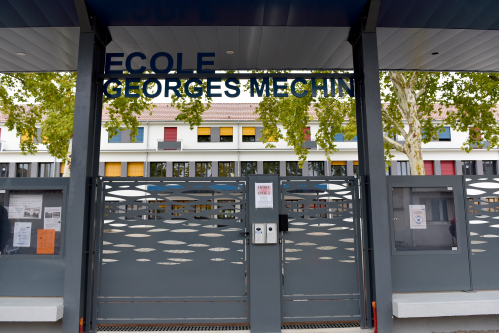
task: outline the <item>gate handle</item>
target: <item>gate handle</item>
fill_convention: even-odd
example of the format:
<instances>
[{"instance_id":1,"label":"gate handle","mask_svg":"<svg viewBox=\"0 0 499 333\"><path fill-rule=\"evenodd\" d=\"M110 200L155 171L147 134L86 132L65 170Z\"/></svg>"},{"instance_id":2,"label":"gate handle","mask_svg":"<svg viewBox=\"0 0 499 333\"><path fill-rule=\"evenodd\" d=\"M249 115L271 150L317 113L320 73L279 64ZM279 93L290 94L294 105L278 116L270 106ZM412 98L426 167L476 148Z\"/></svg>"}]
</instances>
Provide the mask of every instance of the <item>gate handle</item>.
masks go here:
<instances>
[{"instance_id":1,"label":"gate handle","mask_svg":"<svg viewBox=\"0 0 499 333\"><path fill-rule=\"evenodd\" d=\"M239 234L244 236L248 236L249 234L249 232L240 232Z\"/></svg>"}]
</instances>

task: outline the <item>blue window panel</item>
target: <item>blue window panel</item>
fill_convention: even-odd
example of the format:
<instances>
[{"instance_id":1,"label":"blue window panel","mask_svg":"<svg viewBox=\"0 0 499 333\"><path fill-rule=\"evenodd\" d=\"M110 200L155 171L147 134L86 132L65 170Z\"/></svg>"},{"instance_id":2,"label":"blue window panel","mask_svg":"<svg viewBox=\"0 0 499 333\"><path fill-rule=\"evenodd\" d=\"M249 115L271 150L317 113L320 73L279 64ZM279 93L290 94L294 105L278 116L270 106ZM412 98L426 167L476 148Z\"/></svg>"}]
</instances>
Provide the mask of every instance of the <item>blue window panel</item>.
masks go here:
<instances>
[{"instance_id":1,"label":"blue window panel","mask_svg":"<svg viewBox=\"0 0 499 333\"><path fill-rule=\"evenodd\" d=\"M351 141L353 142L357 142L357 134Z\"/></svg>"},{"instance_id":2,"label":"blue window panel","mask_svg":"<svg viewBox=\"0 0 499 333\"><path fill-rule=\"evenodd\" d=\"M121 143L121 133L120 131L117 135L111 138L109 132L108 135L108 142L111 143Z\"/></svg>"},{"instance_id":3,"label":"blue window panel","mask_svg":"<svg viewBox=\"0 0 499 333\"><path fill-rule=\"evenodd\" d=\"M339 142L345 141L344 140L344 138L343 133L337 133L334 137L334 141Z\"/></svg>"},{"instance_id":4,"label":"blue window panel","mask_svg":"<svg viewBox=\"0 0 499 333\"><path fill-rule=\"evenodd\" d=\"M135 143L143 143L144 133L144 129L143 127L139 127L138 129L138 133L136 137L136 141L133 142Z\"/></svg>"},{"instance_id":5,"label":"blue window panel","mask_svg":"<svg viewBox=\"0 0 499 333\"><path fill-rule=\"evenodd\" d=\"M439 140L446 141L450 141L451 139L450 131L450 127L444 127L444 129L445 131L438 134Z\"/></svg>"}]
</instances>

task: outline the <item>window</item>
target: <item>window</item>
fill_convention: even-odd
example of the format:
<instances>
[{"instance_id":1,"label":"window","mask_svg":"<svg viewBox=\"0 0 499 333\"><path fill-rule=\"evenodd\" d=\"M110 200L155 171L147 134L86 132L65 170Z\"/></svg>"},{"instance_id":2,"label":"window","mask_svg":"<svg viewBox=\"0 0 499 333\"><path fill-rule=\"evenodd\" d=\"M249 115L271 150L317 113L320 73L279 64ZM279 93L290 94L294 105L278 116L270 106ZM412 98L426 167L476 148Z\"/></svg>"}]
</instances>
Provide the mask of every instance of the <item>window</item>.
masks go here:
<instances>
[{"instance_id":1,"label":"window","mask_svg":"<svg viewBox=\"0 0 499 333\"><path fill-rule=\"evenodd\" d=\"M189 177L189 163L187 162L174 162L173 165L173 177Z\"/></svg>"},{"instance_id":2,"label":"window","mask_svg":"<svg viewBox=\"0 0 499 333\"><path fill-rule=\"evenodd\" d=\"M256 140L255 131L255 127L243 127L242 130L242 141L245 142L255 142Z\"/></svg>"},{"instance_id":3,"label":"window","mask_svg":"<svg viewBox=\"0 0 499 333\"><path fill-rule=\"evenodd\" d=\"M441 174L444 175L455 175L455 162L453 161L442 161L440 162L441 168Z\"/></svg>"},{"instance_id":4,"label":"window","mask_svg":"<svg viewBox=\"0 0 499 333\"><path fill-rule=\"evenodd\" d=\"M105 177L120 177L121 175L121 162L106 162L105 167Z\"/></svg>"},{"instance_id":5,"label":"window","mask_svg":"<svg viewBox=\"0 0 499 333\"><path fill-rule=\"evenodd\" d=\"M135 141L133 141L134 137L132 137L129 129L124 128L119 131L118 134L111 138L110 133L108 133L108 143L143 143L144 137L144 128L139 126L137 136L135 137Z\"/></svg>"},{"instance_id":6,"label":"window","mask_svg":"<svg viewBox=\"0 0 499 333\"><path fill-rule=\"evenodd\" d=\"M309 166L309 176L324 176L324 162L322 161L312 161L314 162L309 162L308 168Z\"/></svg>"},{"instance_id":7,"label":"window","mask_svg":"<svg viewBox=\"0 0 499 333\"><path fill-rule=\"evenodd\" d=\"M246 176L250 175L257 174L257 162L241 162L241 176L245 177Z\"/></svg>"},{"instance_id":8,"label":"window","mask_svg":"<svg viewBox=\"0 0 499 333\"><path fill-rule=\"evenodd\" d=\"M483 169L484 175L497 175L497 170L496 161L483 161Z\"/></svg>"},{"instance_id":9,"label":"window","mask_svg":"<svg viewBox=\"0 0 499 333\"><path fill-rule=\"evenodd\" d=\"M219 162L218 165L218 176L221 177L234 177L235 175L235 170L234 172L235 164L234 162Z\"/></svg>"},{"instance_id":10,"label":"window","mask_svg":"<svg viewBox=\"0 0 499 333\"><path fill-rule=\"evenodd\" d=\"M434 162L432 161L424 161L425 176L426 175L434 175Z\"/></svg>"},{"instance_id":11,"label":"window","mask_svg":"<svg viewBox=\"0 0 499 333\"><path fill-rule=\"evenodd\" d=\"M0 166L0 178L3 178L8 177L9 168L9 164L7 163L1 163Z\"/></svg>"},{"instance_id":12,"label":"window","mask_svg":"<svg viewBox=\"0 0 499 333\"><path fill-rule=\"evenodd\" d=\"M196 165L196 177L211 177L212 173L211 171L212 167L212 163L210 162L196 162L195 167Z\"/></svg>"},{"instance_id":13,"label":"window","mask_svg":"<svg viewBox=\"0 0 499 333\"><path fill-rule=\"evenodd\" d=\"M331 175L334 176L339 176L343 177L347 175L346 166L346 162L344 161L332 161L331 164Z\"/></svg>"},{"instance_id":14,"label":"window","mask_svg":"<svg viewBox=\"0 0 499 333\"><path fill-rule=\"evenodd\" d=\"M301 176L302 174L302 170L299 168L298 163L299 162L286 162L286 176Z\"/></svg>"},{"instance_id":15,"label":"window","mask_svg":"<svg viewBox=\"0 0 499 333\"><path fill-rule=\"evenodd\" d=\"M163 162L151 162L150 165L150 177L166 177L166 175L167 163Z\"/></svg>"},{"instance_id":16,"label":"window","mask_svg":"<svg viewBox=\"0 0 499 333\"><path fill-rule=\"evenodd\" d=\"M220 130L220 142L233 142L233 127L221 127Z\"/></svg>"},{"instance_id":17,"label":"window","mask_svg":"<svg viewBox=\"0 0 499 333\"><path fill-rule=\"evenodd\" d=\"M278 162L264 162L263 165L263 173L266 174L274 174L279 175L280 173L280 163Z\"/></svg>"},{"instance_id":18,"label":"window","mask_svg":"<svg viewBox=\"0 0 499 333\"><path fill-rule=\"evenodd\" d=\"M228 209L223 209L220 211L225 214L222 215L218 215L218 219L235 219L235 216L233 215L226 215L229 214L234 214L235 212L235 205L218 205L220 209L221 207L219 206L223 206L223 208L227 207L232 207ZM219 200L218 199L217 204L224 203L233 203L236 201L234 200Z\"/></svg>"},{"instance_id":19,"label":"window","mask_svg":"<svg viewBox=\"0 0 499 333\"><path fill-rule=\"evenodd\" d=\"M128 167L127 176L130 177L143 177L144 175L144 162L128 162Z\"/></svg>"},{"instance_id":20,"label":"window","mask_svg":"<svg viewBox=\"0 0 499 333\"><path fill-rule=\"evenodd\" d=\"M465 175L476 175L476 162L474 161L462 161L462 174Z\"/></svg>"},{"instance_id":21,"label":"window","mask_svg":"<svg viewBox=\"0 0 499 333\"><path fill-rule=\"evenodd\" d=\"M410 166L409 162L407 161L397 161L398 176L399 175L411 175Z\"/></svg>"},{"instance_id":22,"label":"window","mask_svg":"<svg viewBox=\"0 0 499 333\"><path fill-rule=\"evenodd\" d=\"M38 172L38 177L52 177L52 165L54 164L50 163L39 163Z\"/></svg>"},{"instance_id":23,"label":"window","mask_svg":"<svg viewBox=\"0 0 499 333\"><path fill-rule=\"evenodd\" d=\"M450 128L451 127L444 127L444 132L438 133L438 141L451 141Z\"/></svg>"},{"instance_id":24,"label":"window","mask_svg":"<svg viewBox=\"0 0 499 333\"><path fill-rule=\"evenodd\" d=\"M337 133L334 137L334 141L338 142L342 142L344 141L344 137L343 133Z\"/></svg>"},{"instance_id":25,"label":"window","mask_svg":"<svg viewBox=\"0 0 499 333\"><path fill-rule=\"evenodd\" d=\"M305 141L311 141L311 134L310 127L306 127L302 129L303 133L305 136Z\"/></svg>"},{"instance_id":26,"label":"window","mask_svg":"<svg viewBox=\"0 0 499 333\"><path fill-rule=\"evenodd\" d=\"M358 161L353 161L353 173L354 175L358 175L359 173L359 166ZM355 138L356 140L356 137Z\"/></svg>"},{"instance_id":27,"label":"window","mask_svg":"<svg viewBox=\"0 0 499 333\"><path fill-rule=\"evenodd\" d=\"M211 128L209 127L198 127L198 142L210 142L211 140Z\"/></svg>"},{"instance_id":28,"label":"window","mask_svg":"<svg viewBox=\"0 0 499 333\"><path fill-rule=\"evenodd\" d=\"M16 177L22 178L26 177L30 177L30 163L17 163L17 168Z\"/></svg>"}]
</instances>

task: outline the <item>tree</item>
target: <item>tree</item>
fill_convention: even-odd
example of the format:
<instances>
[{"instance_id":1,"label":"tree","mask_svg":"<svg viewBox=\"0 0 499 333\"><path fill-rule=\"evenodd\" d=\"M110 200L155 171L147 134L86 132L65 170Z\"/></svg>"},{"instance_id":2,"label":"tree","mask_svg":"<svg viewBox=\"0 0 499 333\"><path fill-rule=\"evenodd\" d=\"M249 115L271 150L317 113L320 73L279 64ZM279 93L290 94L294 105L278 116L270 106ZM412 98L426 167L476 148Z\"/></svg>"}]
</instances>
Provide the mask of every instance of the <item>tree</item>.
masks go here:
<instances>
[{"instance_id":1,"label":"tree","mask_svg":"<svg viewBox=\"0 0 499 333\"><path fill-rule=\"evenodd\" d=\"M15 130L17 135L21 137L20 148L22 154L35 154L38 150L38 143L44 143L51 155L65 162L65 176L69 176L71 156L75 97L76 72L49 72L45 73L8 73L0 75L0 98L3 113L7 115L6 127L10 130ZM140 98L132 98L120 97L112 99L104 97L105 107L110 119L104 126L112 137L118 134L122 125L131 130L131 137L135 137L138 132L139 123L136 117L146 110L150 110L153 106L150 98L145 97L140 89ZM40 131L35 125L41 124ZM114 88L111 83L109 89Z\"/></svg>"}]
</instances>

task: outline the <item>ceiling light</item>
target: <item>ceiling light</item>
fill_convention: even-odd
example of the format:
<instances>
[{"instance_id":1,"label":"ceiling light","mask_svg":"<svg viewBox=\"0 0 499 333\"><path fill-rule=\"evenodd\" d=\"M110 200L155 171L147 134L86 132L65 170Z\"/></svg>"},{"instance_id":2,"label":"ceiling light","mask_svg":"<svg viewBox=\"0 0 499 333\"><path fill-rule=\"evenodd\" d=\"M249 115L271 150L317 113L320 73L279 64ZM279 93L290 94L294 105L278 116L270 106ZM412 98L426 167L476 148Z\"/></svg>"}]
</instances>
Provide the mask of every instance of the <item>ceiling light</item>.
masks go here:
<instances>
[{"instance_id":1,"label":"ceiling light","mask_svg":"<svg viewBox=\"0 0 499 333\"><path fill-rule=\"evenodd\" d=\"M23 52L17 52L17 55L20 56L25 56L25 53Z\"/></svg>"},{"instance_id":2,"label":"ceiling light","mask_svg":"<svg viewBox=\"0 0 499 333\"><path fill-rule=\"evenodd\" d=\"M432 55L438 55L440 53L438 52L433 52Z\"/></svg>"},{"instance_id":3,"label":"ceiling light","mask_svg":"<svg viewBox=\"0 0 499 333\"><path fill-rule=\"evenodd\" d=\"M230 50L225 52L228 54L232 54L235 52Z\"/></svg>"}]
</instances>

